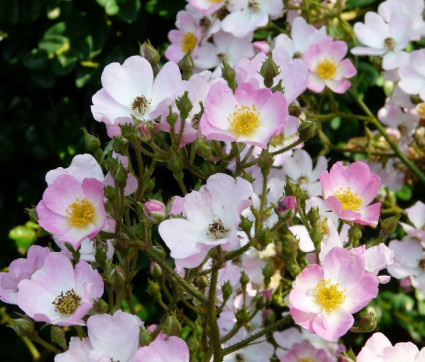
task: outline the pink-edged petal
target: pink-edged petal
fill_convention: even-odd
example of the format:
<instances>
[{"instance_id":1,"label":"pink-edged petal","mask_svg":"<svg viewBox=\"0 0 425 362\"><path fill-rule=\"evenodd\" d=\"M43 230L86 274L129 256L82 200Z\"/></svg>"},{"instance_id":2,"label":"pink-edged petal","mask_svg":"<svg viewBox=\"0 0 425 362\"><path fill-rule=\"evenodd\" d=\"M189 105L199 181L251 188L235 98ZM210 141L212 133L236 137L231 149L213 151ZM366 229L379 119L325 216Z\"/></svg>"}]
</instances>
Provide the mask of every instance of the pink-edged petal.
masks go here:
<instances>
[{"instance_id":1,"label":"pink-edged petal","mask_svg":"<svg viewBox=\"0 0 425 362\"><path fill-rule=\"evenodd\" d=\"M167 246L171 251L171 256L174 258L184 258L196 254L200 251L200 247L197 243L206 239L206 230L201 229L195 224L187 220L175 218L163 221L159 226L158 231Z\"/></svg>"},{"instance_id":2,"label":"pink-edged petal","mask_svg":"<svg viewBox=\"0 0 425 362\"><path fill-rule=\"evenodd\" d=\"M379 219L381 203L375 203L375 204L364 207L361 210L361 218L355 220L355 223L356 222L363 225L377 225Z\"/></svg>"},{"instance_id":3,"label":"pink-edged petal","mask_svg":"<svg viewBox=\"0 0 425 362\"><path fill-rule=\"evenodd\" d=\"M55 213L46 207L43 201L40 201L36 208L38 219L38 223L46 230L51 233L60 235L66 233L70 230L71 226L67 224L67 217L59 215Z\"/></svg>"},{"instance_id":4,"label":"pink-edged petal","mask_svg":"<svg viewBox=\"0 0 425 362\"><path fill-rule=\"evenodd\" d=\"M354 319L352 315L348 313L340 311L336 311L328 314L324 313L322 318L317 317L314 321L312 327L313 329L319 336L328 341L337 342L339 338L345 334L354 323Z\"/></svg>"},{"instance_id":5,"label":"pink-edged petal","mask_svg":"<svg viewBox=\"0 0 425 362\"><path fill-rule=\"evenodd\" d=\"M153 79L153 73L151 65L147 60L140 56L133 56L126 59L122 66L118 63L112 63L106 66L102 74L101 79L103 87L112 98L119 103L125 106L130 107L134 99L139 96L149 96L151 90Z\"/></svg>"},{"instance_id":6,"label":"pink-edged petal","mask_svg":"<svg viewBox=\"0 0 425 362\"><path fill-rule=\"evenodd\" d=\"M75 267L75 290L78 295L84 296L85 292L84 286L88 286L90 283L90 300L96 299L101 297L104 290L104 286L103 279L97 270L93 270L91 266L85 261L80 261Z\"/></svg>"},{"instance_id":7,"label":"pink-edged petal","mask_svg":"<svg viewBox=\"0 0 425 362\"><path fill-rule=\"evenodd\" d=\"M43 195L43 200L44 206L57 214L67 217L66 211L71 204L75 202L77 198L82 199L84 198L84 194L83 189L81 185L78 180L73 177L69 175L61 175L55 179L55 180L45 191Z\"/></svg>"},{"instance_id":8,"label":"pink-edged petal","mask_svg":"<svg viewBox=\"0 0 425 362\"><path fill-rule=\"evenodd\" d=\"M337 80L327 79L325 82L326 86L328 86L332 91L336 93L341 94L345 93L348 88L349 88L351 84L347 79L343 79Z\"/></svg>"},{"instance_id":9,"label":"pink-edged petal","mask_svg":"<svg viewBox=\"0 0 425 362\"><path fill-rule=\"evenodd\" d=\"M308 80L307 85L309 89L317 93L319 93L323 91L325 87L325 82L319 76L314 73L310 73L308 77Z\"/></svg>"},{"instance_id":10,"label":"pink-edged petal","mask_svg":"<svg viewBox=\"0 0 425 362\"><path fill-rule=\"evenodd\" d=\"M135 353L137 351L139 339L139 323L138 318L128 313L117 310L113 316L106 314L100 314L91 316L87 322L88 334L93 348L102 351L107 354L107 356L116 361L129 361Z\"/></svg>"}]
</instances>

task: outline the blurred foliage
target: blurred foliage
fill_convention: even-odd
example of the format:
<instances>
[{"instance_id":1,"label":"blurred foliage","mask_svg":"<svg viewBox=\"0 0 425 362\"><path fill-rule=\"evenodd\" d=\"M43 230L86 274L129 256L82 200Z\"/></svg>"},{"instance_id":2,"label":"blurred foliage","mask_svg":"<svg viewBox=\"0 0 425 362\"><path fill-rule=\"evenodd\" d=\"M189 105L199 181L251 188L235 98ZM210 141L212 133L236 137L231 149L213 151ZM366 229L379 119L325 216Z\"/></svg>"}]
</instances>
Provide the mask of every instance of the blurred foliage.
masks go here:
<instances>
[{"instance_id":1,"label":"blurred foliage","mask_svg":"<svg viewBox=\"0 0 425 362\"><path fill-rule=\"evenodd\" d=\"M104 126L94 121L90 113L91 97L101 87L100 78L103 68L109 63L116 61L121 62L129 56L138 54L139 44L148 39L162 50L166 48L168 31L173 28L177 11L183 8L187 2L181 0L0 0L0 118L1 122L0 143L0 165L3 174L0 192L0 233L2 242L0 252L0 268L6 267L13 259L21 256L40 234L41 230L29 221L24 209L37 204L46 186L44 178L47 171L60 166L66 167L75 154L85 152L84 147L82 127L105 138ZM2 327L0 331L1 344L0 361L31 360L25 348L13 331ZM12 312L11 317L16 318L17 314Z\"/></svg>"}]
</instances>

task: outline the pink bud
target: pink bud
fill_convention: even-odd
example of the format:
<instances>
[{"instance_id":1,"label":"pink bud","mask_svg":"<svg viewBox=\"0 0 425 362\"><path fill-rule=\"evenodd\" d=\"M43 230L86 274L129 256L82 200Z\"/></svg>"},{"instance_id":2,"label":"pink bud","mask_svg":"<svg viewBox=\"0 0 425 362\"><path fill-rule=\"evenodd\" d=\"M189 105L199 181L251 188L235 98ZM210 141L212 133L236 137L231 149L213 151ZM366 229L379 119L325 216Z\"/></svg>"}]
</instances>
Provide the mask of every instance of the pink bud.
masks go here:
<instances>
[{"instance_id":1,"label":"pink bud","mask_svg":"<svg viewBox=\"0 0 425 362\"><path fill-rule=\"evenodd\" d=\"M265 41L255 41L257 42L253 42L254 49L259 52L264 52L262 53L268 54L271 50L271 48L269 44Z\"/></svg>"},{"instance_id":2,"label":"pink bud","mask_svg":"<svg viewBox=\"0 0 425 362\"><path fill-rule=\"evenodd\" d=\"M287 196L285 197L284 197L278 202L277 209L280 212L285 212L291 209L295 211L296 211L297 207L297 205L296 198L292 196Z\"/></svg>"},{"instance_id":3,"label":"pink bud","mask_svg":"<svg viewBox=\"0 0 425 362\"><path fill-rule=\"evenodd\" d=\"M410 292L412 289L412 284L410 278L405 278L400 281L400 287L406 292Z\"/></svg>"},{"instance_id":4,"label":"pink bud","mask_svg":"<svg viewBox=\"0 0 425 362\"><path fill-rule=\"evenodd\" d=\"M146 124L140 124L138 127L139 134L142 140L143 141L145 142L149 141L150 137L150 133L148 127L147 128Z\"/></svg>"},{"instance_id":5,"label":"pink bud","mask_svg":"<svg viewBox=\"0 0 425 362\"><path fill-rule=\"evenodd\" d=\"M160 222L164 220L166 215L165 205L161 201L155 200L150 200L144 204L146 214L149 220L155 222Z\"/></svg>"}]
</instances>

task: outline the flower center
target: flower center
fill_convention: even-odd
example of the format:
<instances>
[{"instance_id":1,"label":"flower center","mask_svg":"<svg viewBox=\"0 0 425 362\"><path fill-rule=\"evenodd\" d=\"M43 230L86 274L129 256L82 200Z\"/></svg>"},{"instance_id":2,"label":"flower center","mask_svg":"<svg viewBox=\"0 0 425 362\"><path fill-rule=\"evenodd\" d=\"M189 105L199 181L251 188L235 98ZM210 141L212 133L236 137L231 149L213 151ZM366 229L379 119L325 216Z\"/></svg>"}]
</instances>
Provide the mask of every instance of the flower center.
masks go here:
<instances>
[{"instance_id":1,"label":"flower center","mask_svg":"<svg viewBox=\"0 0 425 362\"><path fill-rule=\"evenodd\" d=\"M61 314L70 315L74 314L75 312L81 304L81 297L77 295L73 289L72 289L65 292L61 292L61 294L51 303L55 306L55 310Z\"/></svg>"},{"instance_id":2,"label":"flower center","mask_svg":"<svg viewBox=\"0 0 425 362\"><path fill-rule=\"evenodd\" d=\"M341 289L340 285L338 283L334 284L328 279L328 280L321 279L321 280L314 289L313 292L317 302L323 310L330 312L340 307L344 303L345 299L345 289Z\"/></svg>"},{"instance_id":3,"label":"flower center","mask_svg":"<svg viewBox=\"0 0 425 362\"><path fill-rule=\"evenodd\" d=\"M244 106L234 106L238 109L234 113L229 116L228 119L230 123L230 129L237 137L241 136L245 136L249 135L257 129L260 125L259 112L257 112L255 105L250 106L252 107L242 105Z\"/></svg>"},{"instance_id":4,"label":"flower center","mask_svg":"<svg viewBox=\"0 0 425 362\"><path fill-rule=\"evenodd\" d=\"M197 41L197 39L195 35L191 32L188 32L184 34L184 35L181 42L181 48L184 53L185 53L188 51L192 51L196 45Z\"/></svg>"},{"instance_id":5,"label":"flower center","mask_svg":"<svg viewBox=\"0 0 425 362\"><path fill-rule=\"evenodd\" d=\"M271 145L276 147L277 146L283 146L284 144L285 139L285 135L283 131L282 133L281 133L277 135L272 137L270 141L270 143Z\"/></svg>"},{"instance_id":6,"label":"flower center","mask_svg":"<svg viewBox=\"0 0 425 362\"><path fill-rule=\"evenodd\" d=\"M303 57L303 53L300 51L296 51L293 56L294 59L302 59Z\"/></svg>"},{"instance_id":7,"label":"flower center","mask_svg":"<svg viewBox=\"0 0 425 362\"><path fill-rule=\"evenodd\" d=\"M134 111L141 115L145 115L149 109L150 107L151 101L144 96L142 95L143 96L139 96L134 99L131 107L133 111Z\"/></svg>"},{"instance_id":8,"label":"flower center","mask_svg":"<svg viewBox=\"0 0 425 362\"><path fill-rule=\"evenodd\" d=\"M68 216L67 225L78 227L85 226L91 223L94 217L95 213L95 209L92 204L85 198L80 201L78 197L75 202L70 205L66 211L66 213Z\"/></svg>"},{"instance_id":9,"label":"flower center","mask_svg":"<svg viewBox=\"0 0 425 362\"><path fill-rule=\"evenodd\" d=\"M338 65L335 59L334 58L328 59L330 58L325 58L319 62L317 66L315 71L318 76L323 79L333 79L336 75L338 67Z\"/></svg>"},{"instance_id":10,"label":"flower center","mask_svg":"<svg viewBox=\"0 0 425 362\"><path fill-rule=\"evenodd\" d=\"M260 10L260 7L257 0L251 0L250 2L249 0L248 7L252 12L256 12Z\"/></svg>"},{"instance_id":11,"label":"flower center","mask_svg":"<svg viewBox=\"0 0 425 362\"><path fill-rule=\"evenodd\" d=\"M212 4L216 3L219 3L223 1L224 0L208 0L209 3L214 3Z\"/></svg>"},{"instance_id":12,"label":"flower center","mask_svg":"<svg viewBox=\"0 0 425 362\"><path fill-rule=\"evenodd\" d=\"M302 359L298 359L297 362L313 362L315 361L309 358L300 358Z\"/></svg>"},{"instance_id":13,"label":"flower center","mask_svg":"<svg viewBox=\"0 0 425 362\"><path fill-rule=\"evenodd\" d=\"M297 180L298 184L301 186L305 186L309 185L309 180L308 176L304 175L301 175Z\"/></svg>"},{"instance_id":14,"label":"flower center","mask_svg":"<svg viewBox=\"0 0 425 362\"><path fill-rule=\"evenodd\" d=\"M339 190L335 192L335 196L341 203L342 207L342 211L349 209L355 211L360 207L363 202L363 199L359 196L357 192L353 194L349 186L348 189L344 189L344 191L341 187Z\"/></svg>"},{"instance_id":15,"label":"flower center","mask_svg":"<svg viewBox=\"0 0 425 362\"><path fill-rule=\"evenodd\" d=\"M396 42L393 38L389 37L384 40L384 44L387 50L388 49L389 51L393 51L395 48Z\"/></svg>"},{"instance_id":16,"label":"flower center","mask_svg":"<svg viewBox=\"0 0 425 362\"><path fill-rule=\"evenodd\" d=\"M421 118L425 117L425 102L421 102L423 103L419 103L416 107L417 112Z\"/></svg>"},{"instance_id":17,"label":"flower center","mask_svg":"<svg viewBox=\"0 0 425 362\"><path fill-rule=\"evenodd\" d=\"M217 240L222 239L229 230L225 228L220 218L218 218L213 221L208 227L208 235L212 237Z\"/></svg>"},{"instance_id":18,"label":"flower center","mask_svg":"<svg viewBox=\"0 0 425 362\"><path fill-rule=\"evenodd\" d=\"M420 260L418 265L421 270L425 271L425 259L422 259Z\"/></svg>"},{"instance_id":19,"label":"flower center","mask_svg":"<svg viewBox=\"0 0 425 362\"><path fill-rule=\"evenodd\" d=\"M228 58L226 54L221 52L217 54L217 58L221 61L226 61Z\"/></svg>"}]
</instances>

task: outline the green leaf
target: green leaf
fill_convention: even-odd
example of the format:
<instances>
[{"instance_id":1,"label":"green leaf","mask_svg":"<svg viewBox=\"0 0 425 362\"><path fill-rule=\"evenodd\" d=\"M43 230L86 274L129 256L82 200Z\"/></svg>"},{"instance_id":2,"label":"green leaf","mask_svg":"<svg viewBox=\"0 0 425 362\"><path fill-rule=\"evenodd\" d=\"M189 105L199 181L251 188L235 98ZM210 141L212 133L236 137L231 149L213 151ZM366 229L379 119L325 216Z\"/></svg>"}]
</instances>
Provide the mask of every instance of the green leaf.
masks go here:
<instances>
[{"instance_id":1,"label":"green leaf","mask_svg":"<svg viewBox=\"0 0 425 362\"><path fill-rule=\"evenodd\" d=\"M69 45L69 40L68 38L61 35L51 35L47 37L44 37L39 43L39 48L44 50L50 55L52 55L59 51L62 47L66 46L67 42Z\"/></svg>"},{"instance_id":2,"label":"green leaf","mask_svg":"<svg viewBox=\"0 0 425 362\"><path fill-rule=\"evenodd\" d=\"M37 237L36 231L31 228L21 225L15 227L9 231L9 238L13 240L15 240L16 245L19 251L22 252L22 251L26 252L31 245L36 241Z\"/></svg>"},{"instance_id":3,"label":"green leaf","mask_svg":"<svg viewBox=\"0 0 425 362\"><path fill-rule=\"evenodd\" d=\"M139 14L140 8L141 8L141 4L140 0L134 0L130 1L125 2L127 3L120 4L120 10L118 14L118 17L124 21L128 23L130 23L136 20Z\"/></svg>"},{"instance_id":4,"label":"green leaf","mask_svg":"<svg viewBox=\"0 0 425 362\"><path fill-rule=\"evenodd\" d=\"M23 65L28 68L34 70L42 70L46 68L48 64L49 60L48 57L48 53L43 49L33 49L25 55L23 59Z\"/></svg>"},{"instance_id":5,"label":"green leaf","mask_svg":"<svg viewBox=\"0 0 425 362\"><path fill-rule=\"evenodd\" d=\"M411 188L407 185L405 184L402 189L399 190L395 192L396 197L401 200L405 201L409 201L412 197L412 192Z\"/></svg>"},{"instance_id":6,"label":"green leaf","mask_svg":"<svg viewBox=\"0 0 425 362\"><path fill-rule=\"evenodd\" d=\"M70 51L60 54L55 57L53 61L52 70L55 75L61 76L68 75L74 68L77 62L78 58L75 52L71 50Z\"/></svg>"}]
</instances>

